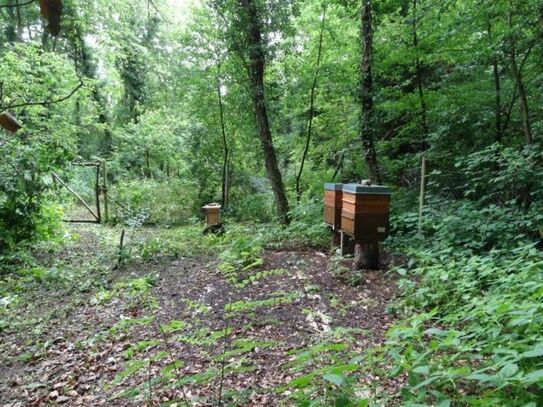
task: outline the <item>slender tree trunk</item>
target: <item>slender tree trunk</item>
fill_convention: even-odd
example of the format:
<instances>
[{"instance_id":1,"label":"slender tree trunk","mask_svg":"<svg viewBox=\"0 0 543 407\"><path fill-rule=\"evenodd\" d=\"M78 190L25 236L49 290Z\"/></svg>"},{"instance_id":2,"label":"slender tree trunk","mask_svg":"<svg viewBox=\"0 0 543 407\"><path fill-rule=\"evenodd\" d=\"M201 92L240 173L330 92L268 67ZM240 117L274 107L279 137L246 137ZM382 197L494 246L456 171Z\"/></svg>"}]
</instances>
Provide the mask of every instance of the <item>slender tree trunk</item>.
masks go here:
<instances>
[{"instance_id":1,"label":"slender tree trunk","mask_svg":"<svg viewBox=\"0 0 543 407\"><path fill-rule=\"evenodd\" d=\"M256 7L254 0L240 0L242 10L245 14L247 27L247 42L249 57L249 74L250 84L257 123L259 131L259 136L263 150L267 174L273 191L278 215L281 223L286 224L290 223L289 206L285 190L274 149L265 100L264 86L265 54L263 49L261 32Z\"/></svg>"},{"instance_id":2,"label":"slender tree trunk","mask_svg":"<svg viewBox=\"0 0 543 407\"><path fill-rule=\"evenodd\" d=\"M5 31L4 31L7 42L11 44L15 43L17 40L17 34L15 20L15 7L8 7L7 12L8 17L6 23ZM16 4L15 0L10 0L6 5L13 6ZM18 11L18 6L17 9Z\"/></svg>"},{"instance_id":3,"label":"slender tree trunk","mask_svg":"<svg viewBox=\"0 0 543 407\"><path fill-rule=\"evenodd\" d=\"M221 63L218 59L217 66L217 91L218 101L220 120L222 139L223 149L223 156L222 179L222 192L221 203L223 208L226 208L228 201L228 170L229 150L227 142L225 119L224 118L224 109L221 90Z\"/></svg>"},{"instance_id":4,"label":"slender tree trunk","mask_svg":"<svg viewBox=\"0 0 543 407\"><path fill-rule=\"evenodd\" d=\"M501 81L499 69L499 65L498 56L495 54L492 58L493 74L495 93L495 130L496 132L495 137L495 141L500 142L503 136L502 131L502 114L501 91ZM490 20L488 26L488 34L490 39L492 39L492 28Z\"/></svg>"},{"instance_id":5,"label":"slender tree trunk","mask_svg":"<svg viewBox=\"0 0 543 407\"><path fill-rule=\"evenodd\" d=\"M501 92L501 84L499 71L499 67L497 57L494 57L492 62L493 66L493 71L495 91L495 128L496 134L495 139L498 143L501 141L503 136L502 131L502 121Z\"/></svg>"},{"instance_id":6,"label":"slender tree trunk","mask_svg":"<svg viewBox=\"0 0 543 407\"><path fill-rule=\"evenodd\" d=\"M18 39L19 41L23 41L23 33L24 29L22 21L22 17L20 8L19 4L19 0L14 1L16 5L17 25L17 33Z\"/></svg>"},{"instance_id":7,"label":"slender tree trunk","mask_svg":"<svg viewBox=\"0 0 543 407\"><path fill-rule=\"evenodd\" d=\"M314 113L314 105L316 89L320 67L322 51L322 45L326 16L326 4L324 4L319 38L317 58L316 67L310 97L309 122L305 146L299 171L296 178L296 196L298 204L301 198L301 191L300 182L306 158L309 150L312 133L312 129Z\"/></svg>"},{"instance_id":8,"label":"slender tree trunk","mask_svg":"<svg viewBox=\"0 0 543 407\"><path fill-rule=\"evenodd\" d=\"M522 73L517 61L516 48L515 40L512 38L510 46L510 59L511 63L510 65L511 73L517 87L520 100L520 110L522 126L526 143L531 144L533 140L532 133L527 95L522 75ZM510 6L511 8L508 15L508 22L511 30L513 27L513 17L512 12L513 5L511 1Z\"/></svg>"},{"instance_id":9,"label":"slender tree trunk","mask_svg":"<svg viewBox=\"0 0 543 407\"><path fill-rule=\"evenodd\" d=\"M365 161L371 181L376 184L380 183L381 179L380 169L379 169L375 147L375 129L373 103L373 79L372 74L373 42L372 9L371 0L363 0L361 12L362 54L361 65L361 74L360 93L362 108L362 116L360 134Z\"/></svg>"},{"instance_id":10,"label":"slender tree trunk","mask_svg":"<svg viewBox=\"0 0 543 407\"><path fill-rule=\"evenodd\" d=\"M413 39L413 45L415 52L415 72L420 105L421 125L423 129L424 137L422 145L425 151L428 147L428 140L429 130L427 118L427 108L423 86L422 75L422 65L419 54L419 41L417 27L417 8L418 4L417 0L413 0L413 17L412 21Z\"/></svg>"},{"instance_id":11,"label":"slender tree trunk","mask_svg":"<svg viewBox=\"0 0 543 407\"><path fill-rule=\"evenodd\" d=\"M145 171L146 177L150 178L151 177L150 160L150 154L148 149L146 149L145 152L145 159L146 169Z\"/></svg>"}]
</instances>

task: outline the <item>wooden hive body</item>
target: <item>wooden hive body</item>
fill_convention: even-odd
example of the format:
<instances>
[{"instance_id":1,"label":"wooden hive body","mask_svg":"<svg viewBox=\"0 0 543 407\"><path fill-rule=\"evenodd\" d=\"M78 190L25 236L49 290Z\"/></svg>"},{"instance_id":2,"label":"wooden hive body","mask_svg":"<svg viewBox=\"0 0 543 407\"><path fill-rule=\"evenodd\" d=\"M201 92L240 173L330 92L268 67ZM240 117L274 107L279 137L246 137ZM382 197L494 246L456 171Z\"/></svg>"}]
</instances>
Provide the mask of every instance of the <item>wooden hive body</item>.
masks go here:
<instances>
[{"instance_id":1,"label":"wooden hive body","mask_svg":"<svg viewBox=\"0 0 543 407\"><path fill-rule=\"evenodd\" d=\"M1 113L0 114L0 126L4 128L10 132L15 132L21 128L21 124L15 119L15 117L8 112L3 112Z\"/></svg>"},{"instance_id":2,"label":"wooden hive body","mask_svg":"<svg viewBox=\"0 0 543 407\"><path fill-rule=\"evenodd\" d=\"M205 206L201 209L204 209L206 216L206 226L212 226L221 224L220 219L220 210L221 206L218 204L210 204Z\"/></svg>"},{"instance_id":3,"label":"wooden hive body","mask_svg":"<svg viewBox=\"0 0 543 407\"><path fill-rule=\"evenodd\" d=\"M357 242L371 242L382 241L388 236L389 224L390 191L384 187L378 186L364 186L353 184L344 185L342 199L341 228L344 232L354 237Z\"/></svg>"},{"instance_id":4,"label":"wooden hive body","mask_svg":"<svg viewBox=\"0 0 543 407\"><path fill-rule=\"evenodd\" d=\"M339 229L341 225L341 218L342 198L343 192L342 190L343 184L325 183L324 200L324 217L325 223L332 227L334 229Z\"/></svg>"}]
</instances>

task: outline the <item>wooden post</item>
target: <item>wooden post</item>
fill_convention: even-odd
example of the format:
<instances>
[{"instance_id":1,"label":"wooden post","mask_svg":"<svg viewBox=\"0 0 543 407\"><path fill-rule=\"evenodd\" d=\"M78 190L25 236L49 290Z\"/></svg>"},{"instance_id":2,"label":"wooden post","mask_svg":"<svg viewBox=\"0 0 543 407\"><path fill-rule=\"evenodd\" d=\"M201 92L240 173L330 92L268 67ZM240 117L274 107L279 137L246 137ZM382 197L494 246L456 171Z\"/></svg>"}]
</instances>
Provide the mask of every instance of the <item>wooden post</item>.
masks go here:
<instances>
[{"instance_id":1,"label":"wooden post","mask_svg":"<svg viewBox=\"0 0 543 407\"><path fill-rule=\"evenodd\" d=\"M108 194L107 165L106 160L102 160L103 172L103 184L102 188L104 199L104 209L105 223L107 224L109 221L108 199Z\"/></svg>"},{"instance_id":2,"label":"wooden post","mask_svg":"<svg viewBox=\"0 0 543 407\"><path fill-rule=\"evenodd\" d=\"M95 192L96 200L97 216L97 223L101 223L101 219L100 200L100 171L100 164L96 165L96 171Z\"/></svg>"},{"instance_id":3,"label":"wooden post","mask_svg":"<svg viewBox=\"0 0 543 407\"><path fill-rule=\"evenodd\" d=\"M418 233L421 234L422 232L422 222L424 202L425 198L426 180L426 159L424 155L422 156L421 171L421 182L420 187L419 208L419 212Z\"/></svg>"}]
</instances>

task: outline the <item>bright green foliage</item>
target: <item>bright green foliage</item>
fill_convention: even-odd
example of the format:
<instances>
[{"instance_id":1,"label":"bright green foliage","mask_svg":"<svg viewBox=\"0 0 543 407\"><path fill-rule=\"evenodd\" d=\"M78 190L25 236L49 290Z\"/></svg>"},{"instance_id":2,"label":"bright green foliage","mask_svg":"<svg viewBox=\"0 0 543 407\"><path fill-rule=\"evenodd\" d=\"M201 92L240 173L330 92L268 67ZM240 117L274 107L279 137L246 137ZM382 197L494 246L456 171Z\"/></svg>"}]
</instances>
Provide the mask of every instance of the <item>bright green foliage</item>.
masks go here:
<instances>
[{"instance_id":1,"label":"bright green foliage","mask_svg":"<svg viewBox=\"0 0 543 407\"><path fill-rule=\"evenodd\" d=\"M253 0L262 32L266 102L278 163L290 202L292 222L289 227L278 226L253 110L247 40L237 0L198 2L190 9L183 2L130 0L80 2L65 0L61 35L52 38L36 2L0 10L0 113L8 109L24 126L17 134L0 131L0 270L6 284L0 288L1 330L11 329L5 316L20 303L24 288L39 286L55 292L97 290L88 301L94 306L106 306L119 298L128 300L129 310L157 306L152 297L153 279L138 277L107 281L105 258L119 258L120 268L151 260L219 255L217 269L231 290L242 292L290 272L284 268L266 268L267 248L328 247L330 234L322 222L322 182L354 182L367 177L360 139L360 1L327 1L321 65L315 88L311 141L301 180L302 198L294 204L294 186L305 146L323 6L322 0ZM400 300L390 308L399 320L382 347L366 353L363 365L343 344L325 338L295 355L292 401L305 405L365 405L390 399L359 392L360 378L369 371L387 372L406 383L394 400L405 405L536 406L543 403L542 331L543 143L542 92L543 40L541 0L373 0L373 98L377 156L385 184L393 188L390 249L407 257L404 265L395 269L400 276ZM176 377L184 362L168 356L162 332L187 345L218 346L232 330L212 330L176 319L156 327L156 335L126 349L127 364L116 380L120 384L162 362L161 374L133 394L150 393L154 385L174 386L212 381L225 372L251 371L243 356L256 347L272 348L268 342L237 338L224 354L242 357L221 367L220 356L209 354L214 364L199 374ZM111 223L118 225L97 257L78 267L57 261L45 266L29 254L30 243L41 242L43 251L61 243L63 210L76 212L82 207L51 181L51 172L57 172L88 201L94 201L94 181L76 162L107 161ZM253 301L229 300L224 310L233 318L296 301L303 293L284 290ZM201 205L223 200L224 236L201 234ZM417 205L421 155L426 157L430 171L420 235ZM151 318L124 317L109 330L111 335L158 322ZM335 259L327 271L354 284L363 283L362 274L351 274ZM40 344L19 356L25 362L45 353L48 345ZM190 312L206 315L211 311L195 300L183 303ZM120 227L127 231L123 249L117 249ZM144 230L143 225L172 227L158 232ZM307 293L319 294L319 286L306 286Z\"/></svg>"}]
</instances>

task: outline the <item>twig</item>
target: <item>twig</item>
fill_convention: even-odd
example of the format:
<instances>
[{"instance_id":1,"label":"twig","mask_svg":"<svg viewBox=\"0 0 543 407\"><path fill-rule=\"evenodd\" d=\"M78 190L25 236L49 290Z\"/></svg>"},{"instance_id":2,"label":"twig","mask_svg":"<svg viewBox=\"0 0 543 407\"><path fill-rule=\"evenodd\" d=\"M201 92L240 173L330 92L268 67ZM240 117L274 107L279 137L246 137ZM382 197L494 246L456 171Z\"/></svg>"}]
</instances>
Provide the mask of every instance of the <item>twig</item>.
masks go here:
<instances>
[{"instance_id":1,"label":"twig","mask_svg":"<svg viewBox=\"0 0 543 407\"><path fill-rule=\"evenodd\" d=\"M221 365L221 374L219 387L218 394L218 403L219 407L223 406L222 400L222 396L224 380L225 375L226 357L226 352L228 343L227 340L228 332L230 328L230 317L229 317L231 310L231 302L229 309L225 311L225 316L226 320L224 332L223 343L223 347Z\"/></svg>"},{"instance_id":2,"label":"twig","mask_svg":"<svg viewBox=\"0 0 543 407\"><path fill-rule=\"evenodd\" d=\"M155 318L154 322L156 323L157 327L161 334L163 339L164 344L169 355L176 377L178 383L180 383L182 379L181 375L178 369L174 355L166 334L159 322ZM187 398L184 387L181 383L181 389L183 401L185 406L189 407L190 405Z\"/></svg>"},{"instance_id":3,"label":"twig","mask_svg":"<svg viewBox=\"0 0 543 407\"><path fill-rule=\"evenodd\" d=\"M152 6L163 21L163 22L167 22L167 20L165 19L160 11L155 4L153 0L148 0L148 4L152 4L150 5Z\"/></svg>"},{"instance_id":4,"label":"twig","mask_svg":"<svg viewBox=\"0 0 543 407\"><path fill-rule=\"evenodd\" d=\"M150 358L149 360L147 372L148 376L149 397L149 406L153 406L153 398L152 389L151 370L151 365L152 361Z\"/></svg>"},{"instance_id":5,"label":"twig","mask_svg":"<svg viewBox=\"0 0 543 407\"><path fill-rule=\"evenodd\" d=\"M56 99L47 101L31 102L27 102L18 104L14 104L6 106L0 106L0 110L5 110L17 108L21 107L34 106L40 105L43 106L48 106L48 105L62 102L68 99L74 95L80 88L84 86L84 82L82 80L77 87L71 91L71 93L66 96Z\"/></svg>"},{"instance_id":6,"label":"twig","mask_svg":"<svg viewBox=\"0 0 543 407\"><path fill-rule=\"evenodd\" d=\"M124 252L123 254L124 246L124 242L125 230L123 227L121 234L119 248L119 255L117 265L115 268L116 269L120 268L124 257Z\"/></svg>"}]
</instances>

